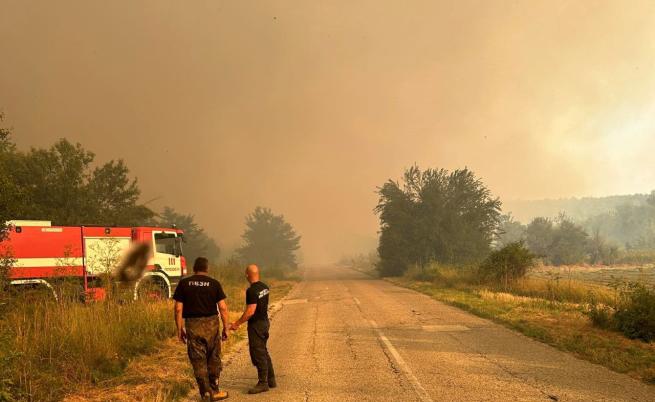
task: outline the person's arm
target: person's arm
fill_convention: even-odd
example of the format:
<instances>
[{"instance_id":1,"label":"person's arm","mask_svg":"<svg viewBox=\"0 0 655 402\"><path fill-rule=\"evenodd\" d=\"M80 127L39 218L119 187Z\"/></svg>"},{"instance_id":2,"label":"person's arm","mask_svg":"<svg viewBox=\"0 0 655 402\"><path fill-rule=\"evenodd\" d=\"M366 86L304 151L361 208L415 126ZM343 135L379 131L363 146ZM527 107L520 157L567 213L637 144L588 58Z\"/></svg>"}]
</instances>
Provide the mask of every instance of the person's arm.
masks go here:
<instances>
[{"instance_id":1,"label":"person's arm","mask_svg":"<svg viewBox=\"0 0 655 402\"><path fill-rule=\"evenodd\" d=\"M230 325L230 329L233 330L237 330L240 325L248 321L254 314L256 310L257 306L257 304L248 304L242 315L240 319Z\"/></svg>"},{"instance_id":2,"label":"person's arm","mask_svg":"<svg viewBox=\"0 0 655 402\"><path fill-rule=\"evenodd\" d=\"M184 322L182 314L183 312L183 303L176 300L174 308L174 318L177 330L177 334L178 338L182 343L186 343L186 332L184 326Z\"/></svg>"},{"instance_id":3,"label":"person's arm","mask_svg":"<svg viewBox=\"0 0 655 402\"><path fill-rule=\"evenodd\" d=\"M223 324L222 337L223 341L228 340L228 329L230 325L229 322L229 313L228 306L225 299L218 301L218 307L221 318Z\"/></svg>"}]
</instances>

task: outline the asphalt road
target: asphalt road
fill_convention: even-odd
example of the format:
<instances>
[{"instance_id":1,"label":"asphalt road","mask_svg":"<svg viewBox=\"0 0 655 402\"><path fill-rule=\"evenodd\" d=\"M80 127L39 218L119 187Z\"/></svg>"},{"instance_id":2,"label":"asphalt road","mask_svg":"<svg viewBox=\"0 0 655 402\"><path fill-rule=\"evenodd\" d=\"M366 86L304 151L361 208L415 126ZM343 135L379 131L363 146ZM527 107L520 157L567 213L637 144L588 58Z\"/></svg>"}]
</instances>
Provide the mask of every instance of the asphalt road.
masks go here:
<instances>
[{"instance_id":1,"label":"asphalt road","mask_svg":"<svg viewBox=\"0 0 655 402\"><path fill-rule=\"evenodd\" d=\"M493 323L436 301L426 296L345 268L333 267L320 267L308 271L305 280L294 289L273 319L269 347L277 373L278 388L261 395L247 395L246 390L256 382L256 369L251 366L246 347L233 356L223 373L221 381L224 388L230 391L231 401L421 401L655 401L655 388L599 366L580 360Z\"/></svg>"}]
</instances>

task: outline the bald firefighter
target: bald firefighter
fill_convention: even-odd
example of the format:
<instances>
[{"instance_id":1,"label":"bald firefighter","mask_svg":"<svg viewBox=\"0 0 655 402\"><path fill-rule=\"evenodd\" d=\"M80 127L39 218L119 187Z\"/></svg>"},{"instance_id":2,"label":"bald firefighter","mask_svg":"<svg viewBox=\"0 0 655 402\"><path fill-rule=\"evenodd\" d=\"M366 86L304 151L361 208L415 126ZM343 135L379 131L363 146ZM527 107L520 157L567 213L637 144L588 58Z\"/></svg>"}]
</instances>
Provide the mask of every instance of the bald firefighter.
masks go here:
<instances>
[{"instance_id":1,"label":"bald firefighter","mask_svg":"<svg viewBox=\"0 0 655 402\"><path fill-rule=\"evenodd\" d=\"M176 289L173 297L175 301L175 321L179 340L187 345L188 354L203 401L220 401L228 398L228 393L219 389L219 377L222 369L221 354L221 340L227 340L228 316L228 307L226 303L226 296L220 283L208 275L209 265L208 260L202 256L195 260L193 268L194 274L181 280ZM221 335L218 317L219 312L224 327Z\"/></svg>"},{"instance_id":2,"label":"bald firefighter","mask_svg":"<svg viewBox=\"0 0 655 402\"><path fill-rule=\"evenodd\" d=\"M242 323L248 322L248 330L249 350L252 363L257 369L258 375L258 381L256 385L248 391L251 394L255 394L268 391L270 387L275 389L276 385L275 375L271 359L267 349L267 341L269 337L269 331L270 325L268 315L269 288L265 283L261 282L259 270L257 266L253 264L246 267L246 277L250 285L246 292L246 308L240 319L230 325L231 330L237 330Z\"/></svg>"}]
</instances>

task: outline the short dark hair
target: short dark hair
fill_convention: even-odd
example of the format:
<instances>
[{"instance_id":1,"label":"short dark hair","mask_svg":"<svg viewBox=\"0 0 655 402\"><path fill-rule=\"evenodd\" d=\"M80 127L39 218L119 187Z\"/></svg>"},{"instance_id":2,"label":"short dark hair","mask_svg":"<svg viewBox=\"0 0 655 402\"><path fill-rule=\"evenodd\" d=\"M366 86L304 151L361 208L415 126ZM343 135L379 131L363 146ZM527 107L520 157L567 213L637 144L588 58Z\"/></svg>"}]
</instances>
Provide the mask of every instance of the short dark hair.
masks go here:
<instances>
[{"instance_id":1,"label":"short dark hair","mask_svg":"<svg viewBox=\"0 0 655 402\"><path fill-rule=\"evenodd\" d=\"M209 266L209 262L207 258L203 257L198 257L197 259L196 257L193 267L193 271L196 272L208 272Z\"/></svg>"}]
</instances>

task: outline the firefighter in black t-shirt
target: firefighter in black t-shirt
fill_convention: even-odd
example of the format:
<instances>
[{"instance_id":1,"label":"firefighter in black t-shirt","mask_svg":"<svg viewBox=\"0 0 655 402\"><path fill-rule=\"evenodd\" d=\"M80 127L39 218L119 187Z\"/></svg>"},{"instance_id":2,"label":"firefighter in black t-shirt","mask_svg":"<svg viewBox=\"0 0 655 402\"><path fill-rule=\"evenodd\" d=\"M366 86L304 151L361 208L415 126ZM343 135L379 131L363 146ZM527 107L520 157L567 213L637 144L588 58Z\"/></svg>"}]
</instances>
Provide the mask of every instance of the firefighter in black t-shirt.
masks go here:
<instances>
[{"instance_id":1,"label":"firefighter in black t-shirt","mask_svg":"<svg viewBox=\"0 0 655 402\"><path fill-rule=\"evenodd\" d=\"M258 383L247 392L254 394L267 391L271 388L275 388L276 384L275 375L271 359L267 349L267 341L269 337L269 330L270 326L268 315L269 287L264 283L260 281L259 268L255 265L249 265L246 270L246 276L250 286L246 292L246 308L241 318L230 325L230 329L237 330L240 325L247 321L248 323L248 330L249 350L252 363L257 368L258 374Z\"/></svg>"},{"instance_id":2,"label":"firefighter in black t-shirt","mask_svg":"<svg viewBox=\"0 0 655 402\"><path fill-rule=\"evenodd\" d=\"M202 400L216 401L228 399L228 392L219 390L219 377L222 369L221 356L221 340L227 340L228 316L228 307L225 300L226 296L220 283L208 275L208 260L202 256L195 260L193 268L194 275L183 279L179 282L173 297L175 301L175 320L179 340L187 345L188 354L198 385ZM221 335L217 316L219 312L223 323L223 330Z\"/></svg>"}]
</instances>

